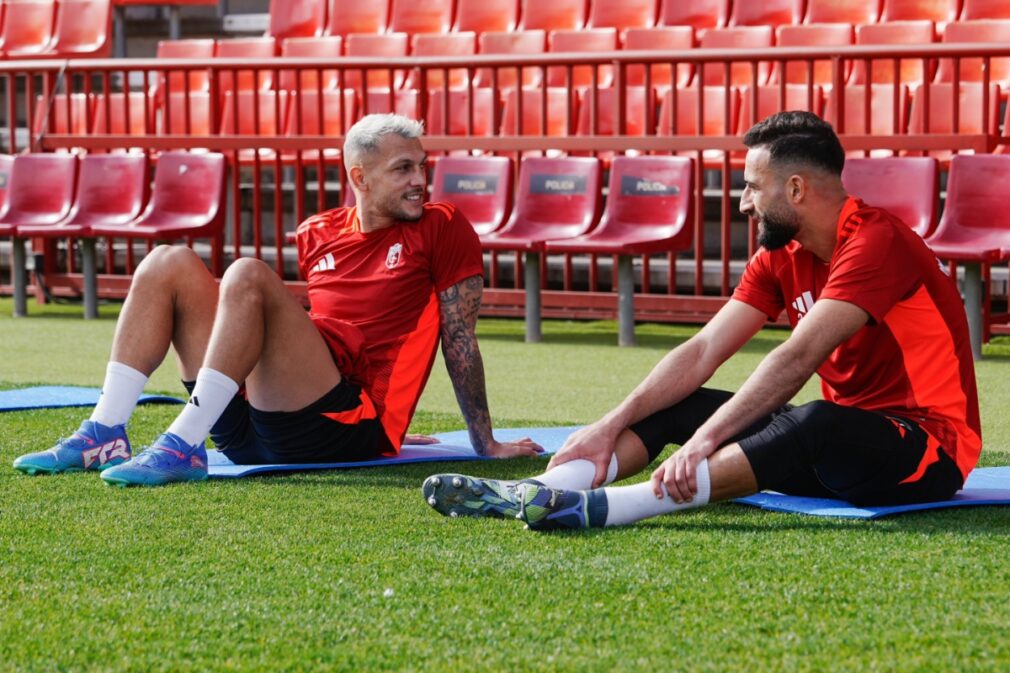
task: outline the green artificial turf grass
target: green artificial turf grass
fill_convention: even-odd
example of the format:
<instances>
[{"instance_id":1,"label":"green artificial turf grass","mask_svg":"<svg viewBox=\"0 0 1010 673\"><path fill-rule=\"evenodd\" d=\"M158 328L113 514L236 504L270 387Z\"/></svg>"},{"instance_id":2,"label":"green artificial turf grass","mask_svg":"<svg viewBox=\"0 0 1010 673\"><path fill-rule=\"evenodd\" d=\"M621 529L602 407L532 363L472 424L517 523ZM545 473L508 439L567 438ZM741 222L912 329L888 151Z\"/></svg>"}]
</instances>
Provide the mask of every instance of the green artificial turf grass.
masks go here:
<instances>
[{"instance_id":1,"label":"green artificial turf grass","mask_svg":"<svg viewBox=\"0 0 1010 673\"><path fill-rule=\"evenodd\" d=\"M0 671L408 670L443 671L689 670L694 671L1004 671L1010 669L1010 565L1010 507L946 510L869 522L774 514L727 503L618 530L542 535L511 521L445 519L422 502L419 483L433 471L462 471L500 479L526 476L544 468L536 459L320 472L129 490L106 487L94 473L28 478L2 466L72 430L87 410L61 409L0 414ZM616 349L613 323L546 323L544 344L523 345L521 322L481 321L482 348L488 369L492 409L500 426L589 421L634 385L668 348L694 333L695 327L641 326L639 349ZM6 350L1 387L34 383L100 384L113 321L84 322L73 307L20 321L0 317L0 341ZM987 444L983 464L1008 464L1005 419L1006 341L989 347L990 358L978 366ZM411 430L433 433L462 427L444 373L439 364ZM786 332L769 329L728 367L716 384L734 388ZM137 445L152 440L178 412L170 406L143 406L135 413L130 434ZM174 373L167 369L149 388L179 393ZM69 367L81 372L79 380L62 376Z\"/></svg>"}]
</instances>

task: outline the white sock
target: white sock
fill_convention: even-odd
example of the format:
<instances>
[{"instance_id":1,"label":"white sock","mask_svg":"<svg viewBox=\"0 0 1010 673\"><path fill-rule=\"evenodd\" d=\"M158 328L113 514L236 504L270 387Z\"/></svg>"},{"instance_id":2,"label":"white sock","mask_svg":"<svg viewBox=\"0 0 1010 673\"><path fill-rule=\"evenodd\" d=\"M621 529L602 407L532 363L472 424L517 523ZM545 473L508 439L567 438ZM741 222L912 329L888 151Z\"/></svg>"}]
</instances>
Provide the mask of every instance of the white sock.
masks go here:
<instances>
[{"instance_id":1,"label":"white sock","mask_svg":"<svg viewBox=\"0 0 1010 673\"><path fill-rule=\"evenodd\" d=\"M118 362L110 361L107 366L106 374L99 399L89 419L102 425L109 426L123 425L129 420L146 383L148 378L145 374L127 365Z\"/></svg>"},{"instance_id":2,"label":"white sock","mask_svg":"<svg viewBox=\"0 0 1010 673\"><path fill-rule=\"evenodd\" d=\"M577 459L562 464L540 475L532 478L550 488L562 490L583 490L592 488L592 484L596 473L595 465L590 461L585 459ZM612 483L617 476L618 466L616 455L612 455L605 480L603 485Z\"/></svg>"},{"instance_id":3,"label":"white sock","mask_svg":"<svg viewBox=\"0 0 1010 673\"><path fill-rule=\"evenodd\" d=\"M207 437L211 429L238 391L239 384L225 375L213 369L204 367L199 370L192 395L183 410L167 430L180 437L189 445L197 445Z\"/></svg>"},{"instance_id":4,"label":"white sock","mask_svg":"<svg viewBox=\"0 0 1010 673\"><path fill-rule=\"evenodd\" d=\"M697 468L697 480L698 490L691 502L677 503L666 493L665 486L661 486L665 496L661 499L657 499L653 491L651 481L624 487L612 487L604 489L608 508L605 526L613 526L624 525L655 516L681 510L700 507L709 503L711 492L711 485L707 459L700 462Z\"/></svg>"}]
</instances>

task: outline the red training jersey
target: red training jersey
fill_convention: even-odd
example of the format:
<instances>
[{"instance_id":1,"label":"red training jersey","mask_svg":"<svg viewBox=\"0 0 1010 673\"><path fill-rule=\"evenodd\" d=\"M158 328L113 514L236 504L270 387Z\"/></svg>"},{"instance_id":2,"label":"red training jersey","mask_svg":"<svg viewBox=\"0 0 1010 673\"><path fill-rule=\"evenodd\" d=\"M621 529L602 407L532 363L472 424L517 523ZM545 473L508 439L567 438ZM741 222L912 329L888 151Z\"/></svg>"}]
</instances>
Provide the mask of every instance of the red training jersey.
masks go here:
<instances>
[{"instance_id":1,"label":"red training jersey","mask_svg":"<svg viewBox=\"0 0 1010 673\"><path fill-rule=\"evenodd\" d=\"M363 400L364 414L373 404L392 446L398 451L434 362L440 327L440 314L437 294L468 277L483 274L482 253L478 237L465 216L449 203L425 203L422 217L416 222L402 221L389 228L362 233L356 207L338 208L311 216L297 228L297 244L300 273L307 282L311 318L327 342L342 375L361 385L368 398Z\"/></svg>"},{"instance_id":2,"label":"red training jersey","mask_svg":"<svg viewBox=\"0 0 1010 673\"><path fill-rule=\"evenodd\" d=\"M939 455L935 452L943 447L966 477L978 460L982 445L975 376L965 313L956 286L934 254L914 231L888 212L849 197L838 220L837 243L830 263L825 263L794 241L778 251L759 250L749 262L733 297L757 308L775 320L784 308L794 328L820 297L855 303L870 315L867 325L837 347L819 368L824 399L839 404L892 414L916 421L930 436L930 445L914 481Z\"/></svg>"}]
</instances>

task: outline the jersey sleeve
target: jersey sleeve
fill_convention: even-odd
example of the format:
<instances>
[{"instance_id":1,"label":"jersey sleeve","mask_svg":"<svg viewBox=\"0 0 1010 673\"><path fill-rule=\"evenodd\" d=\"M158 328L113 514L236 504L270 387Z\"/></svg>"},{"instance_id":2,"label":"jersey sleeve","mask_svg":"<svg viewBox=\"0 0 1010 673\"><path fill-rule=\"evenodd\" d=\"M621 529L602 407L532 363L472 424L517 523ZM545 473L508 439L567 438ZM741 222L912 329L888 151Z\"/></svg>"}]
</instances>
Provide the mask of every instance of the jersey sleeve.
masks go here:
<instances>
[{"instance_id":1,"label":"jersey sleeve","mask_svg":"<svg viewBox=\"0 0 1010 673\"><path fill-rule=\"evenodd\" d=\"M773 269L772 254L762 248L751 259L746 266L740 282L733 293L732 298L750 305L766 314L770 320L776 320L784 308L784 302L780 284Z\"/></svg>"},{"instance_id":2,"label":"jersey sleeve","mask_svg":"<svg viewBox=\"0 0 1010 673\"><path fill-rule=\"evenodd\" d=\"M432 274L435 291L439 293L466 278L474 276L483 276L483 257L479 238L467 218L457 209L450 206L451 212L438 228L432 251Z\"/></svg>"},{"instance_id":3,"label":"jersey sleeve","mask_svg":"<svg viewBox=\"0 0 1010 673\"><path fill-rule=\"evenodd\" d=\"M918 274L910 271L911 266L902 262L911 252L903 248L903 239L895 234L892 223L885 221L866 221L853 233L840 242L840 248L832 262L828 280L819 297L848 302L858 306L868 313L875 323L879 323L895 304L912 293L923 282Z\"/></svg>"}]
</instances>

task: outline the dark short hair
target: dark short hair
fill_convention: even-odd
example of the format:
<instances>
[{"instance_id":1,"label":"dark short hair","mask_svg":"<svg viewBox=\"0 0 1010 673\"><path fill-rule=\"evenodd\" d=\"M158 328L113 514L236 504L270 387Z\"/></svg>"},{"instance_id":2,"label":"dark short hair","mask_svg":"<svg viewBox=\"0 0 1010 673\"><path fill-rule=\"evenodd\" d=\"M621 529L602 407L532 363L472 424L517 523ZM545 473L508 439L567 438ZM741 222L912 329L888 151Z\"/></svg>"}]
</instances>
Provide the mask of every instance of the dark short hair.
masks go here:
<instances>
[{"instance_id":1,"label":"dark short hair","mask_svg":"<svg viewBox=\"0 0 1010 673\"><path fill-rule=\"evenodd\" d=\"M771 115L750 128L744 136L743 143L748 148L764 147L768 149L771 165L796 163L817 167L840 176L844 167L845 153L831 125L813 113L802 111L786 111Z\"/></svg>"}]
</instances>

